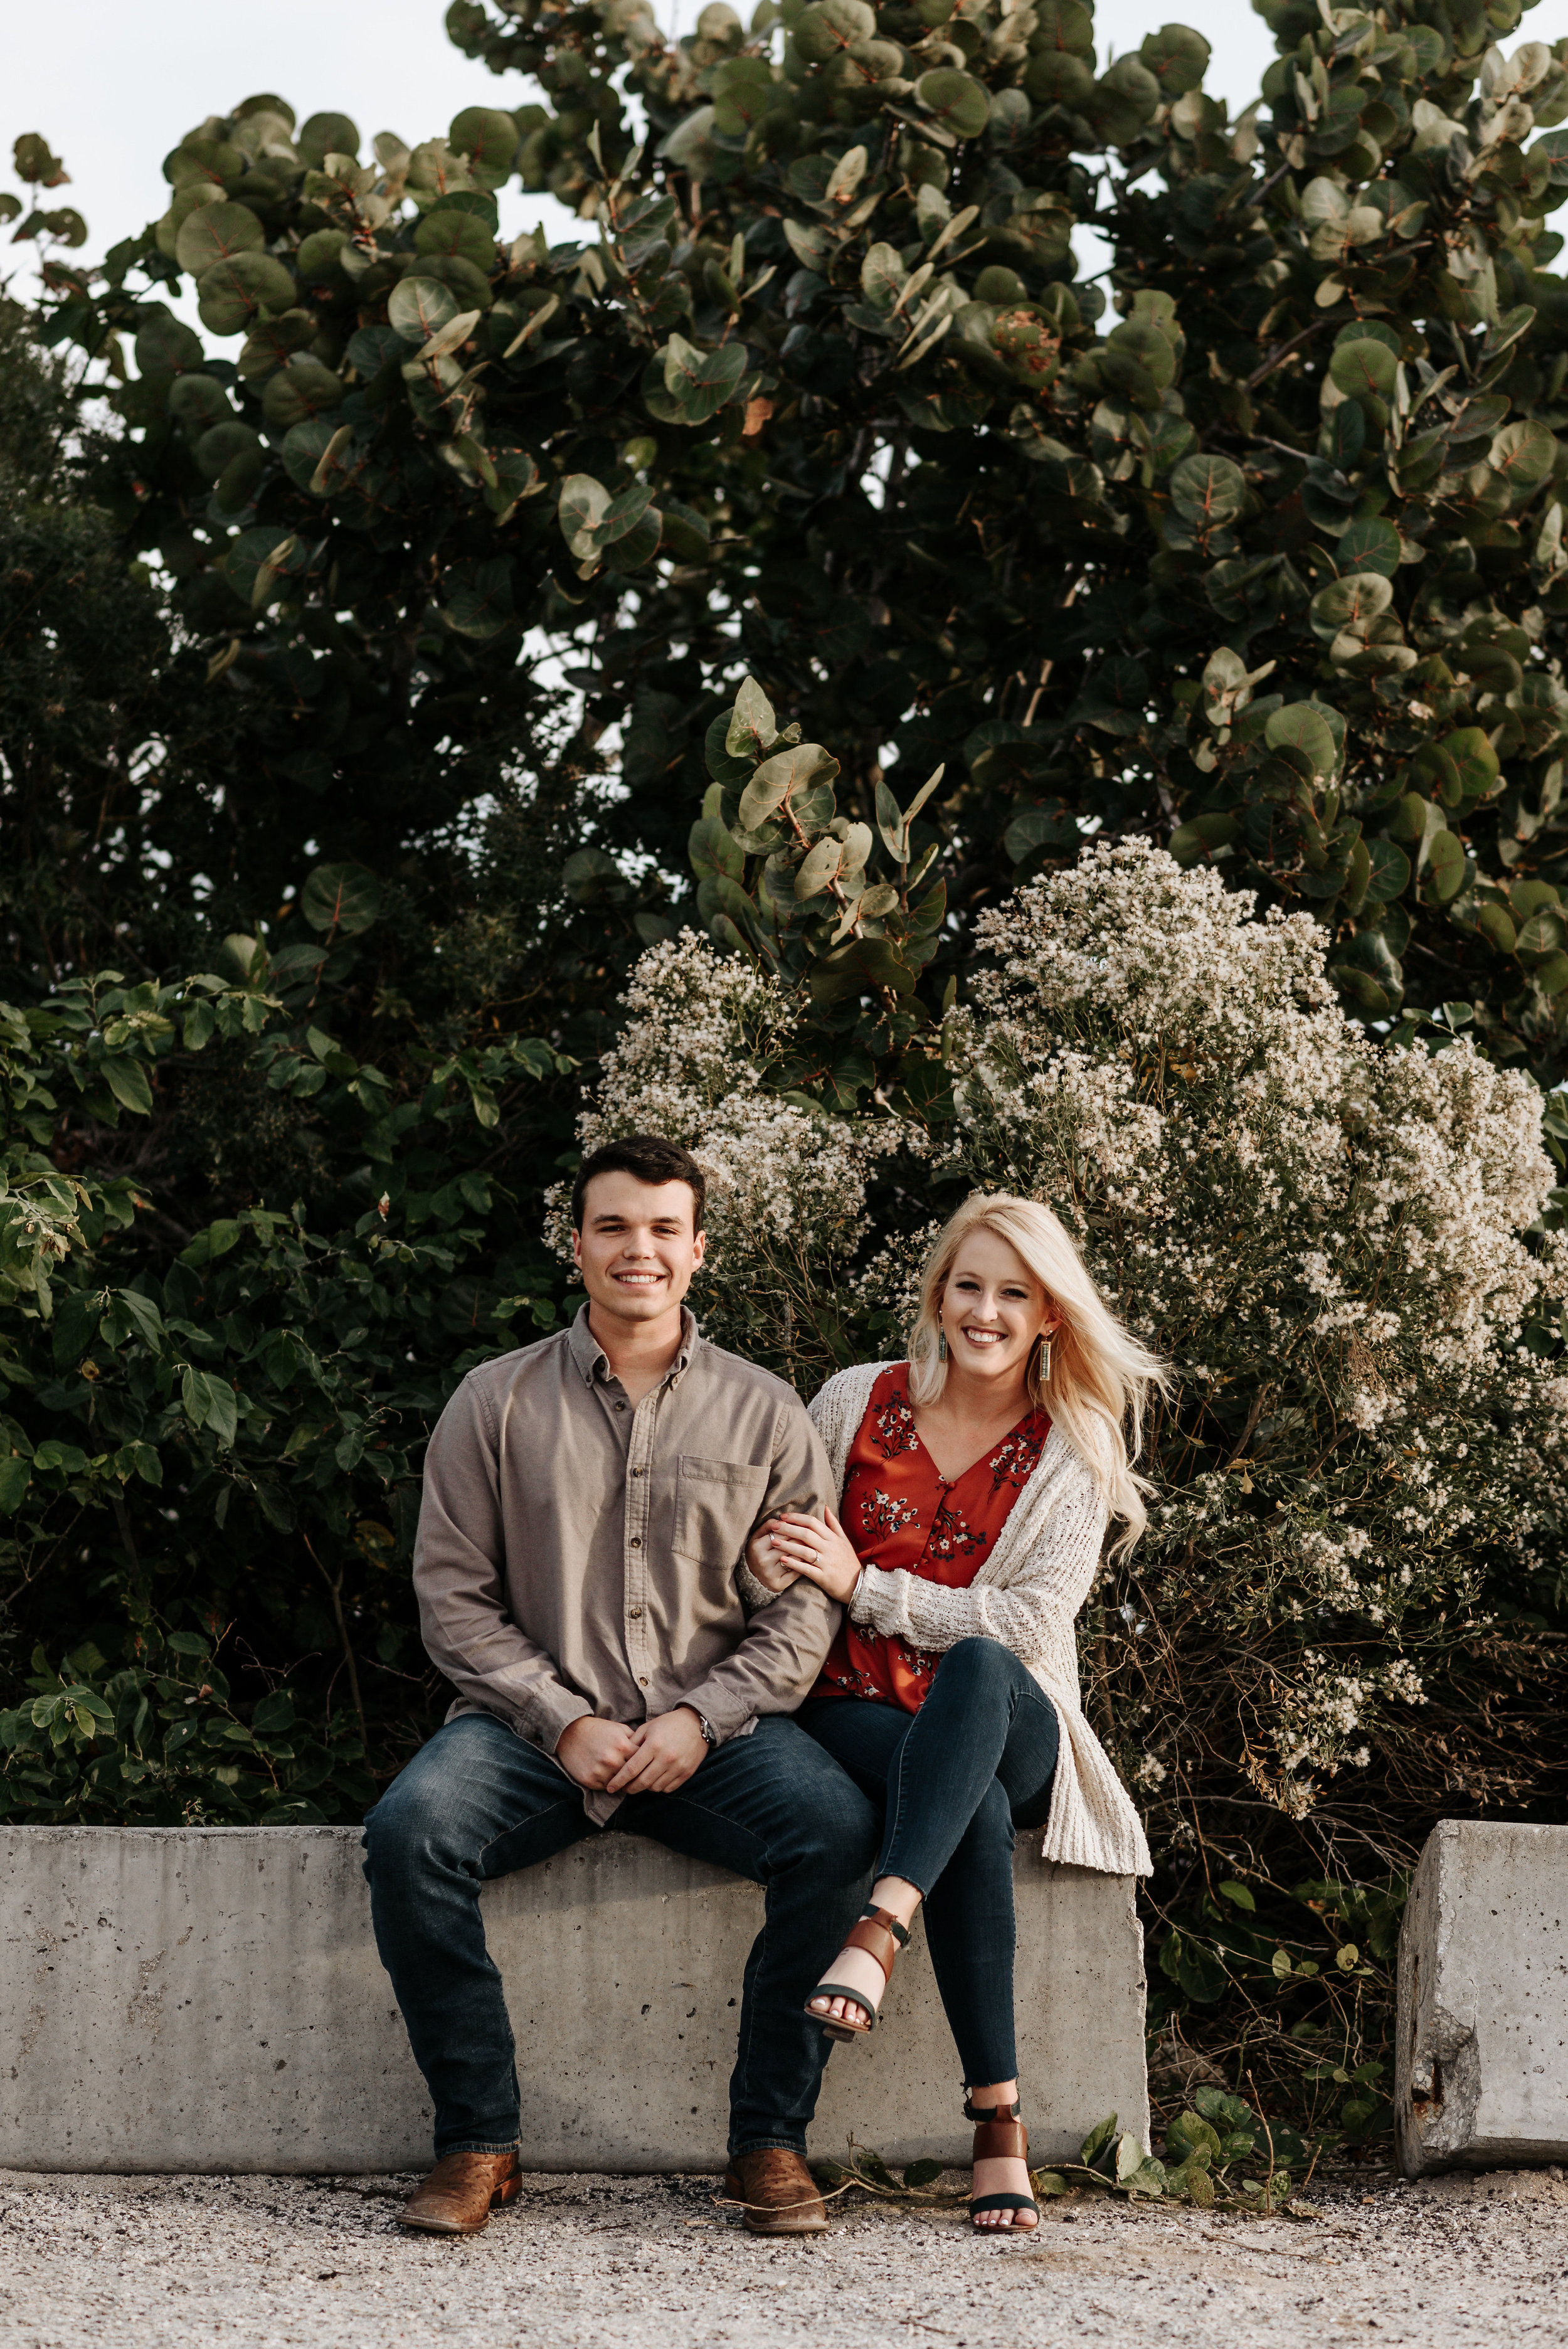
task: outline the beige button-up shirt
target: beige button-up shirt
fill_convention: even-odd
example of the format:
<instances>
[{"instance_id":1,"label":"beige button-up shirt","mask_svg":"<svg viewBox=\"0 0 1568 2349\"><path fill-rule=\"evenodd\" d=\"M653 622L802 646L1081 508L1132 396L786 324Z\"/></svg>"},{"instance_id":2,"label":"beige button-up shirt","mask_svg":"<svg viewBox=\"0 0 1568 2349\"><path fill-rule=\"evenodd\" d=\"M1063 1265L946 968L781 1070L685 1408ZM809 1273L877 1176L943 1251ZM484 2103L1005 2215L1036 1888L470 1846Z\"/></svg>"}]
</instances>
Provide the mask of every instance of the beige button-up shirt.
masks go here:
<instances>
[{"instance_id":1,"label":"beige button-up shirt","mask_svg":"<svg viewBox=\"0 0 1568 2349\"><path fill-rule=\"evenodd\" d=\"M488 1710L552 1755L562 1730L583 1714L634 1724L687 1702L707 1718L720 1741L749 1732L760 1713L792 1712L811 1687L840 1621L841 1609L801 1579L748 1621L736 1579L748 1537L764 1517L790 1505L820 1516L833 1492L824 1449L797 1395L777 1377L704 1341L686 1313L682 1349L660 1384L634 1407L589 1329L586 1304L569 1330L474 1369L447 1404L428 1449L413 1577L427 1652L459 1693L448 1717ZM587 1814L603 1825L623 1798L600 1792L585 1796Z\"/></svg>"}]
</instances>

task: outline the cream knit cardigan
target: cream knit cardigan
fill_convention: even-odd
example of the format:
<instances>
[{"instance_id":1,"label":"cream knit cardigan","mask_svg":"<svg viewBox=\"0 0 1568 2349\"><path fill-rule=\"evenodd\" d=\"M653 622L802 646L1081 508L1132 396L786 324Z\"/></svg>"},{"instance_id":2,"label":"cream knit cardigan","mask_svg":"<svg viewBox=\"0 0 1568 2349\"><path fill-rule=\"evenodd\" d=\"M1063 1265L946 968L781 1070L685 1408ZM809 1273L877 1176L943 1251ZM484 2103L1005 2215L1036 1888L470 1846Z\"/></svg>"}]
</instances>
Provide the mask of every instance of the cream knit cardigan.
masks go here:
<instances>
[{"instance_id":1,"label":"cream knit cardigan","mask_svg":"<svg viewBox=\"0 0 1568 2349\"><path fill-rule=\"evenodd\" d=\"M1074 1622L1098 1573L1109 1512L1088 1466L1054 1426L1037 1464L1015 1503L1000 1537L967 1588L945 1588L907 1572L866 1568L850 1609L854 1622L926 1651L943 1651L968 1636L994 1638L1013 1651L1053 1701L1063 1735L1042 1852L1047 1859L1119 1875L1150 1873L1151 1862L1141 1821L1081 1708ZM830 1378L808 1407L827 1450L837 1494L841 1497L849 1449L864 1416L882 1363L864 1363Z\"/></svg>"}]
</instances>

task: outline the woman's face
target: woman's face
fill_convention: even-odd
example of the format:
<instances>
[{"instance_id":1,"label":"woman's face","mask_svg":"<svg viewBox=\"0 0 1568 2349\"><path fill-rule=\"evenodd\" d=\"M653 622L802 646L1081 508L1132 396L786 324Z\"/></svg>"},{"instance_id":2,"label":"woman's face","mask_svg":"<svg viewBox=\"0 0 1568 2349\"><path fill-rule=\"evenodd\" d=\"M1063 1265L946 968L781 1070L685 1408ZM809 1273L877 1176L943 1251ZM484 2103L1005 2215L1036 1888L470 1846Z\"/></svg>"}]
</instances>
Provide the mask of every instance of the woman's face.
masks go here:
<instances>
[{"instance_id":1,"label":"woman's face","mask_svg":"<svg viewBox=\"0 0 1568 2349\"><path fill-rule=\"evenodd\" d=\"M960 1365L965 1373L1006 1386L1022 1381L1036 1339L1058 1328L1062 1316L1042 1285L1006 1240L982 1228L965 1237L958 1250L941 1300L940 1318L951 1364Z\"/></svg>"}]
</instances>

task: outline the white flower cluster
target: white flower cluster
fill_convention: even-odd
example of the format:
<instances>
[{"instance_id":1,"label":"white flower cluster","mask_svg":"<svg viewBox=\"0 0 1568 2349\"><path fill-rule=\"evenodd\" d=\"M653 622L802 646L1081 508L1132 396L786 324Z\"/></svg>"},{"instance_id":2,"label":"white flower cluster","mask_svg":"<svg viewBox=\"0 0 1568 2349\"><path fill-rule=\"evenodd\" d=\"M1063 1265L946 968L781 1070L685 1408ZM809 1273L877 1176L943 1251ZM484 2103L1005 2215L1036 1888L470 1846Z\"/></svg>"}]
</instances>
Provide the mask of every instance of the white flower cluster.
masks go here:
<instances>
[{"instance_id":1,"label":"white flower cluster","mask_svg":"<svg viewBox=\"0 0 1568 2349\"><path fill-rule=\"evenodd\" d=\"M1299 1677L1282 1694L1271 1739L1281 1768L1279 1776L1254 1768L1254 1778L1284 1809L1297 1816L1305 1816L1317 1791L1316 1783L1308 1774L1314 1769L1331 1778L1342 1766L1367 1767L1371 1754L1364 1744L1347 1752L1351 1737L1365 1727L1379 1699L1416 1707L1428 1702L1418 1675L1406 1657L1350 1671L1335 1669L1322 1652L1309 1647L1301 1651Z\"/></svg>"},{"instance_id":2,"label":"white flower cluster","mask_svg":"<svg viewBox=\"0 0 1568 2349\"><path fill-rule=\"evenodd\" d=\"M707 1178L709 1247L697 1305L706 1324L724 1338L754 1332L759 1314L787 1318L841 1276L866 1237L865 1190L875 1164L901 1141L898 1130L884 1118L831 1116L799 1095L789 1097L765 1083L766 1066L789 1044L799 1009L779 983L688 930L647 950L634 966L623 1003L629 1018L616 1044L603 1058L597 1095L577 1121L583 1153L632 1132L657 1133L688 1148ZM561 1253L568 1252L564 1188L552 1195L550 1237Z\"/></svg>"}]
</instances>

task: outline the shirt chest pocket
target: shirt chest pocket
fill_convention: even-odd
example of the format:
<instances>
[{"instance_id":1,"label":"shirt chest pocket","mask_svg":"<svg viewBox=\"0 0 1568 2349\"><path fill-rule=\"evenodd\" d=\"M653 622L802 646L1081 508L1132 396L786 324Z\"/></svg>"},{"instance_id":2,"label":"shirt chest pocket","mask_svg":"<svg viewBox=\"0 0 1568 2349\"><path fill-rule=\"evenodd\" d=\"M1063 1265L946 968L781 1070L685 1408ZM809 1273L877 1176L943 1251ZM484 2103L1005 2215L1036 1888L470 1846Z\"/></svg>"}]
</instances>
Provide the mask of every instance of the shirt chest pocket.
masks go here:
<instances>
[{"instance_id":1,"label":"shirt chest pocket","mask_svg":"<svg viewBox=\"0 0 1568 2349\"><path fill-rule=\"evenodd\" d=\"M677 1557L729 1569L738 1563L765 1499L769 1473L766 1467L683 1454L677 1457L672 1548Z\"/></svg>"}]
</instances>

